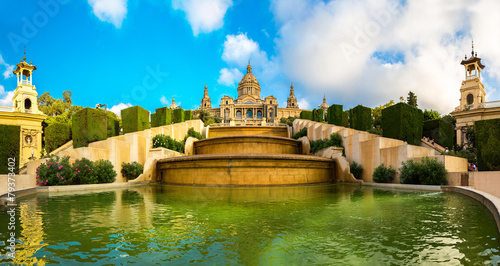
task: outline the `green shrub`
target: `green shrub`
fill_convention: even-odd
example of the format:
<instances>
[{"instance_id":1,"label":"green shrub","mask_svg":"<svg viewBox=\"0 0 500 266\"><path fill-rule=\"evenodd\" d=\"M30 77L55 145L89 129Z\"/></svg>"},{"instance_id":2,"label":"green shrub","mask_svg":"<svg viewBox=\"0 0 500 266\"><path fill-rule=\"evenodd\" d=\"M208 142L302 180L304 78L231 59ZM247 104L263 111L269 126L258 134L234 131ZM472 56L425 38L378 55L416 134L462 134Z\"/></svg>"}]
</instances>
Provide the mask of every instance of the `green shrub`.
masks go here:
<instances>
[{"instance_id":1,"label":"green shrub","mask_svg":"<svg viewBox=\"0 0 500 266\"><path fill-rule=\"evenodd\" d=\"M185 113L183 109L181 108L177 109L172 110L172 121L173 123L177 123L184 122L185 120Z\"/></svg>"},{"instance_id":2,"label":"green shrub","mask_svg":"<svg viewBox=\"0 0 500 266\"><path fill-rule=\"evenodd\" d=\"M347 110L342 112L342 126L348 128L349 126L349 112L350 114L349 110Z\"/></svg>"},{"instance_id":3,"label":"green shrub","mask_svg":"<svg viewBox=\"0 0 500 266\"><path fill-rule=\"evenodd\" d=\"M322 149L334 146L335 147L342 147L343 149L342 138L338 133L331 134L329 139L322 139L314 141L310 141L310 153L314 153Z\"/></svg>"},{"instance_id":4,"label":"green shrub","mask_svg":"<svg viewBox=\"0 0 500 266\"><path fill-rule=\"evenodd\" d=\"M150 112L139 106L134 106L121 110L123 134L145 130L150 128L149 113Z\"/></svg>"},{"instance_id":5,"label":"green shrub","mask_svg":"<svg viewBox=\"0 0 500 266\"><path fill-rule=\"evenodd\" d=\"M97 178L97 183L113 183L116 179L117 174L112 163L108 160L104 160L103 159L96 161L94 164L94 173Z\"/></svg>"},{"instance_id":6,"label":"green shrub","mask_svg":"<svg viewBox=\"0 0 500 266\"><path fill-rule=\"evenodd\" d=\"M365 107L361 105L359 105L350 110L349 119L350 119L349 123L351 127L357 130L367 131L368 130L372 128L371 108Z\"/></svg>"},{"instance_id":7,"label":"green shrub","mask_svg":"<svg viewBox=\"0 0 500 266\"><path fill-rule=\"evenodd\" d=\"M313 112L311 111L302 111L300 114L300 119L313 120Z\"/></svg>"},{"instance_id":8,"label":"green shrub","mask_svg":"<svg viewBox=\"0 0 500 266\"><path fill-rule=\"evenodd\" d=\"M383 134L383 132L381 128L379 127L375 127L377 128L373 128L366 131L369 133L374 134L382 136Z\"/></svg>"},{"instance_id":9,"label":"green shrub","mask_svg":"<svg viewBox=\"0 0 500 266\"><path fill-rule=\"evenodd\" d=\"M307 136L307 127L305 127L303 128L297 132L291 137L294 139L298 139L302 137Z\"/></svg>"},{"instance_id":10,"label":"green shrub","mask_svg":"<svg viewBox=\"0 0 500 266\"><path fill-rule=\"evenodd\" d=\"M452 148L454 144L454 139L455 133L454 126L442 119L437 119L433 120L430 120L423 122L423 136L427 137L434 140L437 143L443 147Z\"/></svg>"},{"instance_id":11,"label":"green shrub","mask_svg":"<svg viewBox=\"0 0 500 266\"><path fill-rule=\"evenodd\" d=\"M419 145L422 138L423 120L423 112L416 108L405 103L398 103L398 104L382 109L382 122L383 136L385 137L397 139L405 141L413 145Z\"/></svg>"},{"instance_id":12,"label":"green shrub","mask_svg":"<svg viewBox=\"0 0 500 266\"><path fill-rule=\"evenodd\" d=\"M189 127L186 138L187 140L187 137L192 137L197 139L200 140L204 139L205 138L201 135L202 134L194 130L195 129L191 127L190 129Z\"/></svg>"},{"instance_id":13,"label":"green shrub","mask_svg":"<svg viewBox=\"0 0 500 266\"><path fill-rule=\"evenodd\" d=\"M283 117L280 119L280 123L287 124L289 126L293 126L293 121L298 118L294 116L295 117L290 116L287 118Z\"/></svg>"},{"instance_id":14,"label":"green shrub","mask_svg":"<svg viewBox=\"0 0 500 266\"><path fill-rule=\"evenodd\" d=\"M169 136L163 134L159 134L155 136L154 136L152 142L153 140L153 148L163 147L164 148L176 151L182 153L184 153L184 144L181 142L177 141Z\"/></svg>"},{"instance_id":15,"label":"green shrub","mask_svg":"<svg viewBox=\"0 0 500 266\"><path fill-rule=\"evenodd\" d=\"M193 119L193 114L192 110L185 110L184 113L184 117L185 121L188 121Z\"/></svg>"},{"instance_id":16,"label":"green shrub","mask_svg":"<svg viewBox=\"0 0 500 266\"><path fill-rule=\"evenodd\" d=\"M382 164L375 168L373 174L373 181L379 183L392 183L396 175L396 170L391 167L393 166L386 167L382 162Z\"/></svg>"},{"instance_id":17,"label":"green shrub","mask_svg":"<svg viewBox=\"0 0 500 266\"><path fill-rule=\"evenodd\" d=\"M359 164L357 162L353 161L350 165L350 170L351 174L353 174L356 179L361 179L361 175L363 171L363 167Z\"/></svg>"},{"instance_id":18,"label":"green shrub","mask_svg":"<svg viewBox=\"0 0 500 266\"><path fill-rule=\"evenodd\" d=\"M132 180L138 177L143 171L143 166L137 162L133 161L135 162L129 163L122 162L122 167L121 172L123 177L124 177L128 180Z\"/></svg>"},{"instance_id":19,"label":"green shrub","mask_svg":"<svg viewBox=\"0 0 500 266\"><path fill-rule=\"evenodd\" d=\"M69 156L61 158L57 156L52 156L46 160L46 162L42 163L36 170L36 185L43 186L65 185L69 185L74 183L74 173L72 168L69 162Z\"/></svg>"},{"instance_id":20,"label":"green shrub","mask_svg":"<svg viewBox=\"0 0 500 266\"><path fill-rule=\"evenodd\" d=\"M402 167L399 169L400 173L400 179L401 183L406 184L412 184L435 185L446 185L447 181L446 177L447 173L444 164L437 161L437 158L424 157L421 162L416 162L412 160L407 161L402 163Z\"/></svg>"},{"instance_id":21,"label":"green shrub","mask_svg":"<svg viewBox=\"0 0 500 266\"><path fill-rule=\"evenodd\" d=\"M105 115L101 110L90 108L87 107L79 111L72 116L72 129L73 147L76 148L83 147L87 147L89 143L96 141L105 140L107 137L107 129Z\"/></svg>"},{"instance_id":22,"label":"green shrub","mask_svg":"<svg viewBox=\"0 0 500 266\"><path fill-rule=\"evenodd\" d=\"M76 159L74 164L73 162L74 182L76 184L95 184L99 182L98 178L95 173L94 170L94 162L86 158L82 158L80 159Z\"/></svg>"},{"instance_id":23,"label":"green shrub","mask_svg":"<svg viewBox=\"0 0 500 266\"><path fill-rule=\"evenodd\" d=\"M113 117L109 115L107 117L107 137L109 137L118 136L120 133L120 129L119 120L118 120ZM109 111L108 113L110 113Z\"/></svg>"},{"instance_id":24,"label":"green shrub","mask_svg":"<svg viewBox=\"0 0 500 266\"><path fill-rule=\"evenodd\" d=\"M482 120L474 122L475 142L477 154L477 164L478 170L483 171L500 171L500 119L491 119L487 120Z\"/></svg>"},{"instance_id":25,"label":"green shrub","mask_svg":"<svg viewBox=\"0 0 500 266\"><path fill-rule=\"evenodd\" d=\"M158 108L151 116L151 126L153 127L157 127L172 124L171 111L169 108L165 107L161 108Z\"/></svg>"},{"instance_id":26,"label":"green shrub","mask_svg":"<svg viewBox=\"0 0 500 266\"><path fill-rule=\"evenodd\" d=\"M334 124L332 125L342 126L343 114L343 105L332 104L328 109L327 111L328 117L327 122L328 120L328 124Z\"/></svg>"},{"instance_id":27,"label":"green shrub","mask_svg":"<svg viewBox=\"0 0 500 266\"><path fill-rule=\"evenodd\" d=\"M48 153L49 153L71 140L71 129L69 125L64 123L53 123L46 128L45 133L45 148Z\"/></svg>"},{"instance_id":28,"label":"green shrub","mask_svg":"<svg viewBox=\"0 0 500 266\"><path fill-rule=\"evenodd\" d=\"M324 121L324 117L323 119L324 114L324 110L320 108L316 109L313 109L312 114L312 121L320 122Z\"/></svg>"},{"instance_id":29,"label":"green shrub","mask_svg":"<svg viewBox=\"0 0 500 266\"><path fill-rule=\"evenodd\" d=\"M19 174L20 154L20 126L12 125L0 125L0 162L0 174L6 174L14 172L15 174ZM11 171L12 164L14 164L14 171Z\"/></svg>"}]
</instances>

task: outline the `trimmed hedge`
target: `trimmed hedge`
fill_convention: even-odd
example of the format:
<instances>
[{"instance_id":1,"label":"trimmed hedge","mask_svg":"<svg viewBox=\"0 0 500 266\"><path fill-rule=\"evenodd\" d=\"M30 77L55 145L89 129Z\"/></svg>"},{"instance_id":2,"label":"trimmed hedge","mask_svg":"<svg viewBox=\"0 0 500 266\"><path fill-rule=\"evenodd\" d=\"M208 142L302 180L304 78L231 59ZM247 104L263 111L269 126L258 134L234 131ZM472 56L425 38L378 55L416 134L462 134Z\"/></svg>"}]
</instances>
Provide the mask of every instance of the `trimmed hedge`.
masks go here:
<instances>
[{"instance_id":1,"label":"trimmed hedge","mask_svg":"<svg viewBox=\"0 0 500 266\"><path fill-rule=\"evenodd\" d=\"M151 116L151 127L156 127L173 124L172 123L172 116L171 111L168 107L164 107L162 108L158 108Z\"/></svg>"},{"instance_id":2,"label":"trimmed hedge","mask_svg":"<svg viewBox=\"0 0 500 266\"><path fill-rule=\"evenodd\" d=\"M87 107L78 112L73 115L72 120L72 129L73 147L76 148L83 147L87 147L89 143L96 141L105 140L108 135L104 111L96 109Z\"/></svg>"},{"instance_id":3,"label":"trimmed hedge","mask_svg":"<svg viewBox=\"0 0 500 266\"><path fill-rule=\"evenodd\" d=\"M192 120L193 118L193 114L192 110L186 110L185 109L184 114L185 121Z\"/></svg>"},{"instance_id":4,"label":"trimmed hedge","mask_svg":"<svg viewBox=\"0 0 500 266\"><path fill-rule=\"evenodd\" d=\"M181 108L177 109L172 110L172 121L173 123L177 123L184 122L185 120L185 113L183 109Z\"/></svg>"},{"instance_id":5,"label":"trimmed hedge","mask_svg":"<svg viewBox=\"0 0 500 266\"><path fill-rule=\"evenodd\" d=\"M150 112L139 106L134 106L121 110L123 134L145 130L150 128L149 113Z\"/></svg>"},{"instance_id":6,"label":"trimmed hedge","mask_svg":"<svg viewBox=\"0 0 500 266\"><path fill-rule=\"evenodd\" d=\"M71 129L69 125L68 124L60 123L54 123L47 127L45 131L45 148L47 152L48 153L49 153L71 140Z\"/></svg>"},{"instance_id":7,"label":"trimmed hedge","mask_svg":"<svg viewBox=\"0 0 500 266\"><path fill-rule=\"evenodd\" d=\"M437 143L443 147L446 147L450 149L453 148L455 132L454 130L454 126L442 119L436 119L434 120L430 120L423 122L423 136L427 137L434 140Z\"/></svg>"},{"instance_id":8,"label":"trimmed hedge","mask_svg":"<svg viewBox=\"0 0 500 266\"><path fill-rule=\"evenodd\" d=\"M13 172L17 175L19 173L20 155L20 126L12 125L0 125L0 147L2 147L0 150L0 161L2 162L0 165L0 174L8 174ZM9 163L12 167L12 163L15 163L14 171L9 170ZM13 160L8 158L14 158L16 162L11 162Z\"/></svg>"},{"instance_id":9,"label":"trimmed hedge","mask_svg":"<svg viewBox=\"0 0 500 266\"><path fill-rule=\"evenodd\" d=\"M422 138L423 122L423 112L416 108L405 103L398 103L398 104L382 109L382 119L383 137L393 138L405 141L413 145L419 145Z\"/></svg>"},{"instance_id":10,"label":"trimmed hedge","mask_svg":"<svg viewBox=\"0 0 500 266\"><path fill-rule=\"evenodd\" d=\"M319 122L323 122L324 120L324 110L320 108L316 109L313 109L313 121Z\"/></svg>"},{"instance_id":11,"label":"trimmed hedge","mask_svg":"<svg viewBox=\"0 0 500 266\"><path fill-rule=\"evenodd\" d=\"M332 125L342 126L343 114L343 105L332 104L327 110L328 124L334 124Z\"/></svg>"},{"instance_id":12,"label":"trimmed hedge","mask_svg":"<svg viewBox=\"0 0 500 266\"><path fill-rule=\"evenodd\" d=\"M350 110L349 119L349 123L351 128L358 130L366 131L372 128L371 108L365 107L361 105L358 105Z\"/></svg>"},{"instance_id":13,"label":"trimmed hedge","mask_svg":"<svg viewBox=\"0 0 500 266\"><path fill-rule=\"evenodd\" d=\"M313 119L313 112L311 111L302 111L300 114L300 119L314 120Z\"/></svg>"},{"instance_id":14,"label":"trimmed hedge","mask_svg":"<svg viewBox=\"0 0 500 266\"><path fill-rule=\"evenodd\" d=\"M474 125L475 133L475 141L477 152L477 164L478 170L483 171L500 171L500 119L489 119L487 120L475 121Z\"/></svg>"}]
</instances>

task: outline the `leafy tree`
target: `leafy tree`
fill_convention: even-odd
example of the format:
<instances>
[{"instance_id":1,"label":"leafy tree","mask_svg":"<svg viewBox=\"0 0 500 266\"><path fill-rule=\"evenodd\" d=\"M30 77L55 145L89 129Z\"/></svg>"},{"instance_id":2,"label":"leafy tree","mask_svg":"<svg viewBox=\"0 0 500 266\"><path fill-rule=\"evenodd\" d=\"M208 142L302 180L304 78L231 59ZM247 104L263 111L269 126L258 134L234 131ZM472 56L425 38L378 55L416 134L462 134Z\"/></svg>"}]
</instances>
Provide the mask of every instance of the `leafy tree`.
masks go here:
<instances>
[{"instance_id":1,"label":"leafy tree","mask_svg":"<svg viewBox=\"0 0 500 266\"><path fill-rule=\"evenodd\" d=\"M425 109L424 114L424 121L431 120L440 119L440 115L437 111L430 109L432 110L429 110Z\"/></svg>"},{"instance_id":2,"label":"leafy tree","mask_svg":"<svg viewBox=\"0 0 500 266\"><path fill-rule=\"evenodd\" d=\"M373 124L375 128L380 128L381 126L382 110L395 104L394 100L391 100L391 101L383 105L381 105L372 109L372 112Z\"/></svg>"},{"instance_id":3,"label":"leafy tree","mask_svg":"<svg viewBox=\"0 0 500 266\"><path fill-rule=\"evenodd\" d=\"M413 92L409 91L407 99L407 104L412 105L410 106L418 107L417 101L417 97Z\"/></svg>"}]
</instances>

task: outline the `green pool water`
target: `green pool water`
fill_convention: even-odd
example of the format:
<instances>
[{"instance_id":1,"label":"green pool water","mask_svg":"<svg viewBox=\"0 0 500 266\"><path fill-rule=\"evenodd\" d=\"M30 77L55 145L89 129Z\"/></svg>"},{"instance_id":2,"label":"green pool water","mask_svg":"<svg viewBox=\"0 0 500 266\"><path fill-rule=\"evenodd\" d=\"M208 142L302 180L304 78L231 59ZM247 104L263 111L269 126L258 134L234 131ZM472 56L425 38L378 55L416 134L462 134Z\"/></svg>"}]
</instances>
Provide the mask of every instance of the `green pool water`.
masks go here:
<instances>
[{"instance_id":1,"label":"green pool water","mask_svg":"<svg viewBox=\"0 0 500 266\"><path fill-rule=\"evenodd\" d=\"M350 185L336 185L254 188L229 188L154 185L101 192L39 194L20 199L16 215L17 254L14 262L22 264L57 264L70 265L84 263L99 265L137 263L137 265L202 263L211 265L256 264L289 265L331 264L352 265L409 265L432 264L457 265L461 264L474 265L495 264L500 261L500 250L497 230L493 217L486 208L474 200L456 193L399 191L369 188ZM0 262L6 264L13 262L5 256L9 231L7 227L9 217L6 212L0 212L0 247L2 251Z\"/></svg>"}]
</instances>

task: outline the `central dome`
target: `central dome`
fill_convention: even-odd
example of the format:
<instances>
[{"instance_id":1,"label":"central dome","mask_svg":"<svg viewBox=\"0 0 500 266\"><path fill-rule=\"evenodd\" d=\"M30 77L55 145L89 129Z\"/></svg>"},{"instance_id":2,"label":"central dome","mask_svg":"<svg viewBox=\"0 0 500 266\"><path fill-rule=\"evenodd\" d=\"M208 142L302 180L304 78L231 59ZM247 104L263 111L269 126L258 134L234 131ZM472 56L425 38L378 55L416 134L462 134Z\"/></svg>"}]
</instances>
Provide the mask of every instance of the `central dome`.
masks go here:
<instances>
[{"instance_id":1,"label":"central dome","mask_svg":"<svg viewBox=\"0 0 500 266\"><path fill-rule=\"evenodd\" d=\"M237 101L249 101L251 97L252 98L258 101L260 100L260 93L261 89L259 83L257 79L252 73L252 68L250 64L250 62L247 67L247 72L243 77L239 83L237 90L238 90L238 97Z\"/></svg>"}]
</instances>

